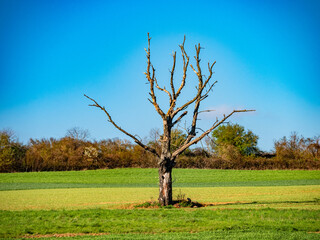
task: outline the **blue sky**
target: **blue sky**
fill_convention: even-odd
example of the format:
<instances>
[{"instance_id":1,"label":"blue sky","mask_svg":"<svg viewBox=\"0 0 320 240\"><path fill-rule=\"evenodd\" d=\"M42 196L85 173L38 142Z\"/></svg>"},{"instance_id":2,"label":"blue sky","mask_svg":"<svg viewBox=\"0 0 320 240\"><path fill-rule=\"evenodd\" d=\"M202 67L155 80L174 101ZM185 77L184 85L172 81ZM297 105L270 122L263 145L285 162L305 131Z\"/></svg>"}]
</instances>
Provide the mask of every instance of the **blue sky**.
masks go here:
<instances>
[{"instance_id":1,"label":"blue sky","mask_svg":"<svg viewBox=\"0 0 320 240\"><path fill-rule=\"evenodd\" d=\"M172 63L172 51L179 51L178 45L186 34L186 49L189 56L195 55L194 45L200 42L202 46L202 64L216 60L214 79L219 81L201 108L218 110L203 116L199 123L202 128L208 128L217 116L237 108L255 109L256 112L234 116L230 121L239 123L259 135L259 147L264 150L272 150L274 141L295 131L306 137L312 137L320 134L320 72L319 68L320 58L320 2L307 0L301 1L155 1L105 1L9 0L0 0L0 129L11 128L22 142L28 143L29 138L63 137L69 128L78 127L89 130L93 139L126 137L107 123L104 114L96 109L88 107L89 101L83 97L84 93L94 98L107 108L121 127L144 138L152 128L161 128L162 121L148 101L148 86L144 74L146 61L144 49L147 45L147 31L151 36L151 57L157 71L159 82L163 85L168 83L168 71ZM188 99L195 91L196 77L189 69L188 82L182 99ZM181 72L177 71L176 81L178 85ZM167 105L159 96L164 109ZM178 65L182 61L179 54Z\"/></svg>"}]
</instances>

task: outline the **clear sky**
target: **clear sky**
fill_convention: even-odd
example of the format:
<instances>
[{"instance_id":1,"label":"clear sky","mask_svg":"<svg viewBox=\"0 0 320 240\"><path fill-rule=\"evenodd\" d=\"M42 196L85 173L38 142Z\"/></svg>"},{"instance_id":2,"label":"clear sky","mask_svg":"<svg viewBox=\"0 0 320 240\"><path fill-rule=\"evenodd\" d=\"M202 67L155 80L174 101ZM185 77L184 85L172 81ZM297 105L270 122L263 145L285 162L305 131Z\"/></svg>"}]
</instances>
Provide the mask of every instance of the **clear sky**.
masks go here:
<instances>
[{"instance_id":1,"label":"clear sky","mask_svg":"<svg viewBox=\"0 0 320 240\"><path fill-rule=\"evenodd\" d=\"M160 85L168 84L169 69L172 63L172 51L179 51L178 45L186 34L186 49L189 56L195 55L194 45L200 42L203 47L201 64L206 68L206 62L216 60L214 80L219 80L209 98L205 100L202 109L214 109L218 111L203 116L199 123L202 128L208 128L217 116L237 108L256 109L255 113L243 114L233 117L231 121L242 125L259 135L259 147L263 150L272 150L274 141L295 131L306 137L312 137L320 134L320 0L252 1L246 0L210 1L121 1L95 0L91 1L51 0L0 0L0 129L11 128L22 142L28 143L29 138L63 137L69 128L78 127L89 130L93 139L126 137L107 122L104 113L88 106L88 100L83 97L84 93L94 98L108 109L117 123L129 132L145 138L152 128L161 128L162 121L148 101L148 86L144 74L146 61L144 49L147 45L147 31L151 36L151 56L157 72ZM188 81L183 99L188 99L193 95L196 82L195 74L189 68ZM179 84L179 70L175 80ZM177 64L181 63L180 54Z\"/></svg>"}]
</instances>

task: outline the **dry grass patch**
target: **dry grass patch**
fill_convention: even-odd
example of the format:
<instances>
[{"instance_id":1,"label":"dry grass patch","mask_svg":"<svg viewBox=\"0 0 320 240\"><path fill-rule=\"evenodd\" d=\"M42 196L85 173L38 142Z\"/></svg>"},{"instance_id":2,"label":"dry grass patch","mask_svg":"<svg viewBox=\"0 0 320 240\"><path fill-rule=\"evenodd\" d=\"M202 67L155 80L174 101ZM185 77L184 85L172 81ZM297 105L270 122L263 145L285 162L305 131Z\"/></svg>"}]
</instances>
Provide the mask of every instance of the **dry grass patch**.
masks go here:
<instances>
[{"instance_id":1,"label":"dry grass patch","mask_svg":"<svg viewBox=\"0 0 320 240\"><path fill-rule=\"evenodd\" d=\"M0 191L0 210L31 210L78 209L109 208L124 208L129 205L143 203L147 201L156 201L158 193L158 188L80 188L78 189L48 189L28 190L6 191ZM320 186L315 185L309 186L289 186L251 187L219 187L211 188L207 187L199 188L184 188L174 189L173 195L176 196L182 191L186 196L194 201L200 202L204 204L214 204L214 205L230 203L249 203L272 204L275 206L282 204L292 203L291 206L294 207L300 203L305 205L309 203L313 209L320 209L319 201L315 201L320 198Z\"/></svg>"}]
</instances>

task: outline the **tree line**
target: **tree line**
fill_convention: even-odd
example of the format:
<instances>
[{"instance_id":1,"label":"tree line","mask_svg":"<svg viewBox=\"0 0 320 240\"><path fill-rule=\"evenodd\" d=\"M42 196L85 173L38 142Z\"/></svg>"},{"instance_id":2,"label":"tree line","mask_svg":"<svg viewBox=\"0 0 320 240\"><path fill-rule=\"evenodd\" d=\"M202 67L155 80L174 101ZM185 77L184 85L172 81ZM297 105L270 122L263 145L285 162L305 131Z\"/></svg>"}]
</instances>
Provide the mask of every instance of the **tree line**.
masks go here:
<instances>
[{"instance_id":1,"label":"tree line","mask_svg":"<svg viewBox=\"0 0 320 240\"><path fill-rule=\"evenodd\" d=\"M135 167L144 168L156 168L158 159L154 155L139 146L128 141L116 138L97 141L89 140L87 131L76 128L68 130L65 136L59 139L52 138L32 139L26 144L20 143L12 131L6 130L0 131L0 172L58 171ZM305 138L293 132L288 138L284 137L274 143L274 151L270 153L261 152L257 146L258 136L238 124L226 124L219 127L207 138L203 141L201 147L189 148L181 155L177 159L176 167L181 168L237 169L320 169L320 137ZM158 130L153 129L144 143L158 151L161 147L161 135ZM181 129L173 129L171 136L172 147L178 149L184 142L187 136Z\"/></svg>"}]
</instances>

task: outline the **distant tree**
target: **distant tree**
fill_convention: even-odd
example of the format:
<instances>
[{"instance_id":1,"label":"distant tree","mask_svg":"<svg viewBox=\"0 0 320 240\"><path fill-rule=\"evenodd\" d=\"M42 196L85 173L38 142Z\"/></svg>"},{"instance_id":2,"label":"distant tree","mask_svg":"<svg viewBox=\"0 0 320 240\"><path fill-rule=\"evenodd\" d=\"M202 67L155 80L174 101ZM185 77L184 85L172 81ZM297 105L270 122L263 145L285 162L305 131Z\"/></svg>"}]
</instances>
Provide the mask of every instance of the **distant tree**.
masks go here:
<instances>
[{"instance_id":1,"label":"distant tree","mask_svg":"<svg viewBox=\"0 0 320 240\"><path fill-rule=\"evenodd\" d=\"M303 136L299 136L297 132L293 132L289 138L285 137L284 137L277 141L275 141L275 145L276 155L277 158L282 160L287 159L295 160L308 159L320 159L320 136L316 136L312 138L304 138Z\"/></svg>"},{"instance_id":2,"label":"distant tree","mask_svg":"<svg viewBox=\"0 0 320 240\"><path fill-rule=\"evenodd\" d=\"M158 158L159 180L159 203L162 205L168 205L172 204L172 170L176 163L176 158L192 145L197 143L235 113L242 112L247 112L252 110L234 110L230 113L219 120L217 119L208 130L197 136L197 124L200 106L201 102L207 98L210 92L217 81L212 82L213 70L215 63L208 63L208 73L206 77L200 64L200 52L201 48L199 44L195 46L196 53L194 57L195 59L195 65L190 64L191 68L197 76L198 82L195 95L189 100L183 103L177 101L186 83L187 72L189 65L189 57L186 52L184 47L185 39L181 45L179 45L181 52L183 62L182 67L182 79L180 85L176 88L174 81L176 62L176 52L173 53L173 62L170 74L170 86L168 89L164 87L160 87L157 80L155 69L151 62L150 43L151 38L148 33L148 48L146 49L147 67L145 74L150 88L150 99L148 99L162 119L163 125L163 131L161 139L161 150L159 151L152 147L143 143L137 136L128 132L119 126L112 118L108 111L95 100L85 95L88 99L92 101L91 105L100 109L106 114L109 121L116 128L133 139L135 143L153 154ZM179 146L173 146L172 141L172 133L174 136L174 128L189 112L185 110L193 104L194 105L191 116L192 120L184 141L179 142ZM155 90L156 89L167 95L169 100L168 109L164 110L160 106L157 101Z\"/></svg>"},{"instance_id":3,"label":"distant tree","mask_svg":"<svg viewBox=\"0 0 320 240\"><path fill-rule=\"evenodd\" d=\"M234 146L238 150L241 155L248 155L252 154L257 153L258 149L257 146L258 136L253 133L252 131L248 130L238 124L234 124L230 123L231 124L221 125L212 132L213 144L213 149L218 152L222 150L222 148L227 148L231 151L232 147L229 146Z\"/></svg>"},{"instance_id":4,"label":"distant tree","mask_svg":"<svg viewBox=\"0 0 320 240\"><path fill-rule=\"evenodd\" d=\"M177 128L173 128L171 132L171 150L174 151L179 149L183 145L187 138L187 134L186 134L181 130Z\"/></svg>"},{"instance_id":5,"label":"distant tree","mask_svg":"<svg viewBox=\"0 0 320 240\"><path fill-rule=\"evenodd\" d=\"M172 151L176 150L181 146L182 146L185 141L187 137L187 135L181 130L177 128L173 128L171 132L171 149ZM161 151L161 146L162 136L159 129L152 129L150 132L150 138L149 136L148 146L150 146L156 149L157 150Z\"/></svg>"},{"instance_id":6,"label":"distant tree","mask_svg":"<svg viewBox=\"0 0 320 240\"><path fill-rule=\"evenodd\" d=\"M83 141L87 140L90 136L90 134L88 130L85 130L78 127L74 127L72 128L67 130L66 137L69 137L74 139Z\"/></svg>"}]
</instances>

